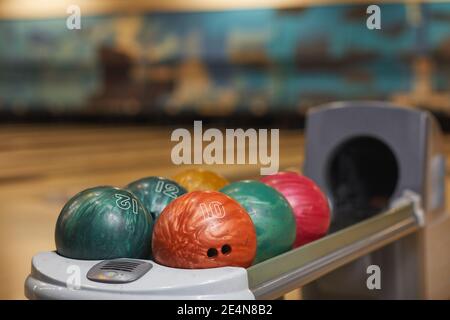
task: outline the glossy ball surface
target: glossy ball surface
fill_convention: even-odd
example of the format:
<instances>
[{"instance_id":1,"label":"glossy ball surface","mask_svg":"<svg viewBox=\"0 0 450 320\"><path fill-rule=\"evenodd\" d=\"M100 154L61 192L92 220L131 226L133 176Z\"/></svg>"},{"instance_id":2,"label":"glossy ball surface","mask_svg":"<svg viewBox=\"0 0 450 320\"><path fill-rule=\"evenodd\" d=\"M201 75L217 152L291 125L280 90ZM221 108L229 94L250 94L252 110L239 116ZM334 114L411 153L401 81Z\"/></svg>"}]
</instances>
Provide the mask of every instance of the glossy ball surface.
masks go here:
<instances>
[{"instance_id":1,"label":"glossy ball surface","mask_svg":"<svg viewBox=\"0 0 450 320\"><path fill-rule=\"evenodd\" d=\"M247 180L232 183L220 190L240 203L248 212L256 228L257 240L257 252L254 264L258 263L285 252L292 248L296 234L296 230L295 219L291 208L288 202L279 192L263 183L258 181Z\"/></svg>"},{"instance_id":2,"label":"glossy ball surface","mask_svg":"<svg viewBox=\"0 0 450 320\"><path fill-rule=\"evenodd\" d=\"M179 173L173 177L174 182L175 181L188 190L189 192L194 191L214 191L218 190L223 187L229 183L225 178L214 172L206 170L198 169L189 169Z\"/></svg>"},{"instance_id":3,"label":"glossy ball surface","mask_svg":"<svg viewBox=\"0 0 450 320\"><path fill-rule=\"evenodd\" d=\"M261 181L274 188L284 195L293 209L296 220L297 228L297 233L294 246L297 247L313 241L322 237L327 233L330 223L330 211L327 198L316 184L308 178L300 174L292 172L279 172L279 173L261 178Z\"/></svg>"},{"instance_id":4,"label":"glossy ball surface","mask_svg":"<svg viewBox=\"0 0 450 320\"><path fill-rule=\"evenodd\" d=\"M187 190L172 180L160 177L146 177L133 182L125 188L137 196L147 210L152 216L156 220L164 208L172 201L183 194L187 193Z\"/></svg>"},{"instance_id":5,"label":"glossy ball surface","mask_svg":"<svg viewBox=\"0 0 450 320\"><path fill-rule=\"evenodd\" d=\"M152 244L155 261L165 266L188 269L196 268L197 269L230 266L247 267L251 265L256 253L256 233L252 222L247 212L236 201L221 193L213 191L196 191L185 194L171 202L163 211L155 225Z\"/></svg>"},{"instance_id":6,"label":"glossy ball surface","mask_svg":"<svg viewBox=\"0 0 450 320\"><path fill-rule=\"evenodd\" d=\"M145 209L142 204L133 194L126 190L107 186L101 186L82 191L69 200L63 208L57 220L55 231L55 239L57 251L60 255L73 259L96 260L119 258L146 258L150 256L151 250L151 239L153 223L152 217Z\"/></svg>"}]
</instances>

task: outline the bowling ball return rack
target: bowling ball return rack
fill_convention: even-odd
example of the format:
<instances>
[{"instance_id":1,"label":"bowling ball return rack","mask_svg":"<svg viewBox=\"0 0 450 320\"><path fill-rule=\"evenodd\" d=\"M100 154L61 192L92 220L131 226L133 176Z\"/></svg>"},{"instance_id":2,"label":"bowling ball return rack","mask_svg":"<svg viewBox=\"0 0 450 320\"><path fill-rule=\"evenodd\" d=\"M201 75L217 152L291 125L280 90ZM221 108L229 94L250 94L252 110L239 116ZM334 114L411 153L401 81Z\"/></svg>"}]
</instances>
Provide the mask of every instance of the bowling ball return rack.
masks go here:
<instances>
[{"instance_id":1,"label":"bowling ball return rack","mask_svg":"<svg viewBox=\"0 0 450 320\"><path fill-rule=\"evenodd\" d=\"M371 218L306 245L247 268L228 267L192 270L169 268L148 260L120 259L120 261L137 262L145 262L150 268L136 280L129 282L127 276L124 283L117 274L130 272L119 267L114 270L105 268L99 282L88 279L88 274L100 261L75 260L63 257L54 252L44 252L36 255L32 261L32 270L25 283L25 293L28 299L275 299L295 289L303 286L319 278L323 275L339 267L418 230L423 218L420 206L420 198L412 193L406 193L404 197L400 198L392 208Z\"/></svg>"},{"instance_id":2,"label":"bowling ball return rack","mask_svg":"<svg viewBox=\"0 0 450 320\"><path fill-rule=\"evenodd\" d=\"M128 259L105 261L87 261L64 258L55 252L44 252L33 257L31 272L25 282L25 295L30 299L275 299L297 288L302 288L302 299L450 299L450 216L445 207L445 159L441 131L436 121L430 113L381 102L361 102L340 102L314 108L307 116L304 174L316 182L329 198L332 206L332 217L329 235L318 240L247 268L232 267L190 270L168 268L152 261ZM368 289L368 269L371 265L380 267L381 289Z\"/></svg>"}]
</instances>

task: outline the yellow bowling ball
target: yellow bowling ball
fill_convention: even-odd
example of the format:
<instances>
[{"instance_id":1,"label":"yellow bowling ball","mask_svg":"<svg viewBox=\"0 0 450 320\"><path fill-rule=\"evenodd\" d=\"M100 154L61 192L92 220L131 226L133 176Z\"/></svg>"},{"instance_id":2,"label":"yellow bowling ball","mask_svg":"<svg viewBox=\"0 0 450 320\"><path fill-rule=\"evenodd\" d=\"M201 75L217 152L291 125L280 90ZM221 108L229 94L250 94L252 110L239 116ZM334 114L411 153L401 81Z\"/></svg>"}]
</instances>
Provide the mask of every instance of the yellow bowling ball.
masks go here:
<instances>
[{"instance_id":1,"label":"yellow bowling ball","mask_svg":"<svg viewBox=\"0 0 450 320\"><path fill-rule=\"evenodd\" d=\"M175 181L188 190L189 192L194 191L199 191L218 190L230 183L226 179L221 176L214 172L206 170L198 169L189 169L176 174L173 178L174 182Z\"/></svg>"}]
</instances>

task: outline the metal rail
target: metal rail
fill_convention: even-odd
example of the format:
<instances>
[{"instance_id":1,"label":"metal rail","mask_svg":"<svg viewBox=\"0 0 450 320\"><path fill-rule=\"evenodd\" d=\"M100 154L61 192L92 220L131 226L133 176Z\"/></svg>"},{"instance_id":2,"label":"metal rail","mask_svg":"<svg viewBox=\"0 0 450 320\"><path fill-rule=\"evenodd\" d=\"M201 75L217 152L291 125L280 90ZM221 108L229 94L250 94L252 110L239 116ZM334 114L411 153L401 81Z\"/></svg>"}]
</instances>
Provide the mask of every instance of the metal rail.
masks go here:
<instances>
[{"instance_id":1,"label":"metal rail","mask_svg":"<svg viewBox=\"0 0 450 320\"><path fill-rule=\"evenodd\" d=\"M343 265L414 232L419 229L419 223L416 216L415 207L413 201L406 201L398 206L359 223L339 231L314 242L248 268L249 287L257 299L273 299L311 282Z\"/></svg>"}]
</instances>

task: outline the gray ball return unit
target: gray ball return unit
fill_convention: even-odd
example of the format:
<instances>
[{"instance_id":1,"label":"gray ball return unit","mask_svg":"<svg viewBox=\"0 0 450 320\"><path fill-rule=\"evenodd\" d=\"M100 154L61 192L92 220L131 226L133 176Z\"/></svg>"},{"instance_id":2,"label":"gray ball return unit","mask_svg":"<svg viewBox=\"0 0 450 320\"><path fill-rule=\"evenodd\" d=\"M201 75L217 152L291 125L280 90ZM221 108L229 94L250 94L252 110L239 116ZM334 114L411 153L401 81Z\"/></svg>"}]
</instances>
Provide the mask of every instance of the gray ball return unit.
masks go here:
<instances>
[{"instance_id":1,"label":"gray ball return unit","mask_svg":"<svg viewBox=\"0 0 450 320\"><path fill-rule=\"evenodd\" d=\"M310 113L308 117L305 174L314 179L327 192L333 207L333 220L330 234L321 239L253 266L247 269L230 267L198 270L175 269L162 266L152 261L129 259L118 259L106 261L84 261L65 258L54 252L44 252L33 257L31 273L25 281L25 295L31 299L275 299L297 288L302 288L303 298L361 298L384 299L421 298L450 298L450 218L444 209L444 182L445 162L441 151L440 132L433 118L427 113L376 103L345 103L326 106ZM373 264L380 268L381 288L369 289L367 285L367 268ZM389 176L381 175L385 167Z\"/></svg>"}]
</instances>

